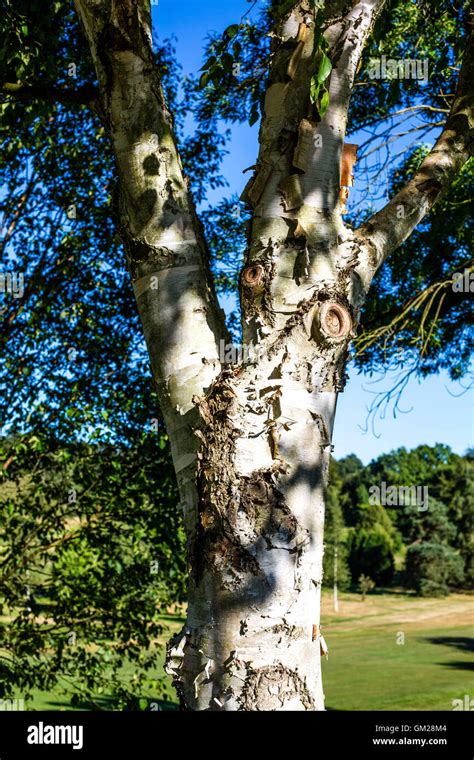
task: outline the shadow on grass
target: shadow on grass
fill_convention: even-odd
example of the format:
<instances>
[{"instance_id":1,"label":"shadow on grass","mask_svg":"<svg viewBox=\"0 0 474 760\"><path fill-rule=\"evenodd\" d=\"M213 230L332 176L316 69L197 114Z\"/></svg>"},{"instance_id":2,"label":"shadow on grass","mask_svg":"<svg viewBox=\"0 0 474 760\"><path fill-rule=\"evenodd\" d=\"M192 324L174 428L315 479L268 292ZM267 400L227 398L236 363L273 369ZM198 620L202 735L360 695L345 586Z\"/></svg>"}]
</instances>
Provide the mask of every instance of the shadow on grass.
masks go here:
<instances>
[{"instance_id":1,"label":"shadow on grass","mask_svg":"<svg viewBox=\"0 0 474 760\"><path fill-rule=\"evenodd\" d=\"M416 598L415 592L400 585L397 585L393 587L376 587L367 593L367 599L371 597L386 596L404 598L408 597L412 598ZM362 601L362 595L359 586L355 584L351 584L347 590L350 594L356 594L360 599L358 600ZM345 589L341 592L344 593Z\"/></svg>"},{"instance_id":2,"label":"shadow on grass","mask_svg":"<svg viewBox=\"0 0 474 760\"><path fill-rule=\"evenodd\" d=\"M474 671L474 662L458 661L454 661L452 662L448 662L438 663L438 664L448 668L457 669L468 671Z\"/></svg>"},{"instance_id":3,"label":"shadow on grass","mask_svg":"<svg viewBox=\"0 0 474 760\"><path fill-rule=\"evenodd\" d=\"M445 646L457 649L458 650L463 653L474 653L474 638L466 636L436 636L425 639L432 644ZM470 661L452 661L439 663L440 666L453 669L457 669L465 671L474 671L474 662Z\"/></svg>"},{"instance_id":4,"label":"shadow on grass","mask_svg":"<svg viewBox=\"0 0 474 760\"><path fill-rule=\"evenodd\" d=\"M463 652L472 653L474 652L474 638L466 636L440 636L428 638L426 640L433 644L448 646L456 648Z\"/></svg>"}]
</instances>

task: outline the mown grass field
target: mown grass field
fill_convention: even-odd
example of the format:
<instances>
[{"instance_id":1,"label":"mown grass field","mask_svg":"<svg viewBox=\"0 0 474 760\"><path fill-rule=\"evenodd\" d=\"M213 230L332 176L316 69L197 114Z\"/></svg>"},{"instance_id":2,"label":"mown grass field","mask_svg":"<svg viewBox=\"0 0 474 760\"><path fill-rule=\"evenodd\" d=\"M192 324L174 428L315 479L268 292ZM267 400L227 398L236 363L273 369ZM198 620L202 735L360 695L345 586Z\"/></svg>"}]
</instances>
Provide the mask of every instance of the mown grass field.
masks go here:
<instances>
[{"instance_id":1,"label":"mown grass field","mask_svg":"<svg viewBox=\"0 0 474 760\"><path fill-rule=\"evenodd\" d=\"M322 607L322 630L329 648L329 657L323 661L323 672L327 710L453 710L453 699L463 699L466 694L474 698L474 597L466 595L453 595L446 599L423 599L398 593L372 594L363 602L359 594L340 594L338 614L333 611L332 594L324 593ZM35 692L28 709L71 710L68 698L51 692L45 693ZM182 625L182 618L176 615L166 617L163 622L168 626L163 642ZM176 709L176 704L160 702L161 709Z\"/></svg>"},{"instance_id":2,"label":"mown grass field","mask_svg":"<svg viewBox=\"0 0 474 760\"><path fill-rule=\"evenodd\" d=\"M327 709L336 710L453 710L452 699L462 699L467 693L474 697L474 600L472 596L454 595L446 599L427 599L395 594L371 595L363 603L359 595L342 594L338 614L332 611L332 598L324 596L322 616L323 630L329 649L329 658L323 662L323 675Z\"/></svg>"}]
</instances>

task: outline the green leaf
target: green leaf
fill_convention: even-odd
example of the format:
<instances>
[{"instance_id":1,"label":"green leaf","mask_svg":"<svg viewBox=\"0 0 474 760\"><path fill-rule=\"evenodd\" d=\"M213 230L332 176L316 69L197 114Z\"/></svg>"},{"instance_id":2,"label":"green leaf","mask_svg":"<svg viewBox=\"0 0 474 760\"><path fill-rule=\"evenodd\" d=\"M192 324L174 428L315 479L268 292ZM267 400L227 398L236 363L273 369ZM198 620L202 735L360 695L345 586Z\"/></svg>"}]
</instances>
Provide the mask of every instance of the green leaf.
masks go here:
<instances>
[{"instance_id":1,"label":"green leaf","mask_svg":"<svg viewBox=\"0 0 474 760\"><path fill-rule=\"evenodd\" d=\"M240 26L239 24L233 24L226 28L223 35L229 39L233 38L238 33Z\"/></svg>"},{"instance_id":2,"label":"green leaf","mask_svg":"<svg viewBox=\"0 0 474 760\"><path fill-rule=\"evenodd\" d=\"M210 78L210 71L205 71L201 76L199 80L199 86L200 88L204 88L207 84Z\"/></svg>"},{"instance_id":3,"label":"green leaf","mask_svg":"<svg viewBox=\"0 0 474 760\"><path fill-rule=\"evenodd\" d=\"M332 65L330 60L327 55L323 52L319 65L317 77L317 81L321 84L326 80L330 73L332 69Z\"/></svg>"},{"instance_id":4,"label":"green leaf","mask_svg":"<svg viewBox=\"0 0 474 760\"><path fill-rule=\"evenodd\" d=\"M217 60L215 55L212 55L207 59L203 65L199 70L202 71L209 70L216 61Z\"/></svg>"},{"instance_id":5,"label":"green leaf","mask_svg":"<svg viewBox=\"0 0 474 760\"><path fill-rule=\"evenodd\" d=\"M321 98L318 109L320 114L321 118L323 118L327 110L329 103L329 93L327 89L326 88Z\"/></svg>"},{"instance_id":6,"label":"green leaf","mask_svg":"<svg viewBox=\"0 0 474 760\"><path fill-rule=\"evenodd\" d=\"M234 59L232 55L226 52L222 54L221 60L221 64L225 71L231 71L234 63Z\"/></svg>"},{"instance_id":7,"label":"green leaf","mask_svg":"<svg viewBox=\"0 0 474 760\"><path fill-rule=\"evenodd\" d=\"M258 108L253 108L250 115L249 121L249 125L251 126L256 123L259 118L259 112Z\"/></svg>"},{"instance_id":8,"label":"green leaf","mask_svg":"<svg viewBox=\"0 0 474 760\"><path fill-rule=\"evenodd\" d=\"M209 73L210 73L210 79L212 83L217 87L220 83L222 79L223 74L223 70L220 66L216 65L217 66L213 66Z\"/></svg>"},{"instance_id":9,"label":"green leaf","mask_svg":"<svg viewBox=\"0 0 474 760\"><path fill-rule=\"evenodd\" d=\"M310 100L313 104L317 102L318 97L319 93L320 85L318 82L317 76L313 76L311 80L310 89Z\"/></svg>"}]
</instances>

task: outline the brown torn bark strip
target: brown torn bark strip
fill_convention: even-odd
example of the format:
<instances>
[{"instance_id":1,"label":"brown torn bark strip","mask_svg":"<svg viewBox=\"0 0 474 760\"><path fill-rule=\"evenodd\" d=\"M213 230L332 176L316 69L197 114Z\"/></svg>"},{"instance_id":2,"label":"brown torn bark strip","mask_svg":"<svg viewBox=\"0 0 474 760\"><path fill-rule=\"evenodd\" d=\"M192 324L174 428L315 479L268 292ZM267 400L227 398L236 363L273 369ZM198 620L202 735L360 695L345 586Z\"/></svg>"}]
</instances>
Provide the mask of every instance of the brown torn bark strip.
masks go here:
<instances>
[{"instance_id":1,"label":"brown torn bark strip","mask_svg":"<svg viewBox=\"0 0 474 760\"><path fill-rule=\"evenodd\" d=\"M341 207L341 214L347 214L348 212L347 206L347 202L349 195L349 188L347 187L341 187L339 191L339 196Z\"/></svg>"},{"instance_id":2,"label":"brown torn bark strip","mask_svg":"<svg viewBox=\"0 0 474 760\"><path fill-rule=\"evenodd\" d=\"M354 177L352 173L353 166L356 164L358 145L348 143L344 143L343 148L341 164L341 176L340 185L343 187L352 187L354 183Z\"/></svg>"},{"instance_id":3,"label":"brown torn bark strip","mask_svg":"<svg viewBox=\"0 0 474 760\"><path fill-rule=\"evenodd\" d=\"M254 177L251 178L245 187L240 199L245 202L249 202L254 207L256 207L262 195L271 173L273 167L271 163L267 162L262 162L259 166Z\"/></svg>"},{"instance_id":4,"label":"brown torn bark strip","mask_svg":"<svg viewBox=\"0 0 474 760\"><path fill-rule=\"evenodd\" d=\"M353 167L357 159L357 155L358 145L354 144L346 143L343 146L341 161L341 172L339 197L341 205L341 214L347 214L347 205L346 205L349 195L349 189L347 188L354 186L354 176L352 172Z\"/></svg>"},{"instance_id":5,"label":"brown torn bark strip","mask_svg":"<svg viewBox=\"0 0 474 760\"><path fill-rule=\"evenodd\" d=\"M301 58L307 33L307 27L305 23L300 23L297 36L297 45L290 59L288 64L287 71L288 76L292 79L294 78Z\"/></svg>"}]
</instances>

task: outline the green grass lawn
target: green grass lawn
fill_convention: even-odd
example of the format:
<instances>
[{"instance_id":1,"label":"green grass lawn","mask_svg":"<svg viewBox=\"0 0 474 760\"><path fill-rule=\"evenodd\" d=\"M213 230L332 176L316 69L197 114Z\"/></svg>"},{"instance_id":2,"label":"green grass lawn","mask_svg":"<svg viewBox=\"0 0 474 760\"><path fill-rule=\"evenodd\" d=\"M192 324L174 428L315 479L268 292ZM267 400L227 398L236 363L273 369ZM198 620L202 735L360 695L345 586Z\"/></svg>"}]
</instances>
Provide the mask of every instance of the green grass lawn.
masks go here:
<instances>
[{"instance_id":1,"label":"green grass lawn","mask_svg":"<svg viewBox=\"0 0 474 760\"><path fill-rule=\"evenodd\" d=\"M452 699L463 699L465 694L474 696L473 630L472 597L456 595L446 600L423 599L401 594L373 594L363 603L357 594L341 594L339 613L332 612L331 595L327 593L323 595L322 616L324 634L329 647L329 660L323 660L323 674L327 710L452 710ZM29 708L54 710L71 709L68 698L54 693L35 692ZM163 642L182 626L182 619L176 616L168 616L163 622L170 628L163 636ZM160 703L161 709L176 709L176 702ZM405 644L396 643L401 640L400 631L405 634ZM168 677L169 693L174 694ZM104 708L112 704L104 701Z\"/></svg>"},{"instance_id":2,"label":"green grass lawn","mask_svg":"<svg viewBox=\"0 0 474 760\"><path fill-rule=\"evenodd\" d=\"M452 710L452 699L461 698L466 694L474 695L474 687L472 647L474 642L472 626L424 628L420 631L413 625L405 633L405 644L397 644L397 631L392 627L376 626L367 630L334 631L330 640L330 654L328 660L323 662L323 675L327 709L334 710Z\"/></svg>"}]
</instances>

